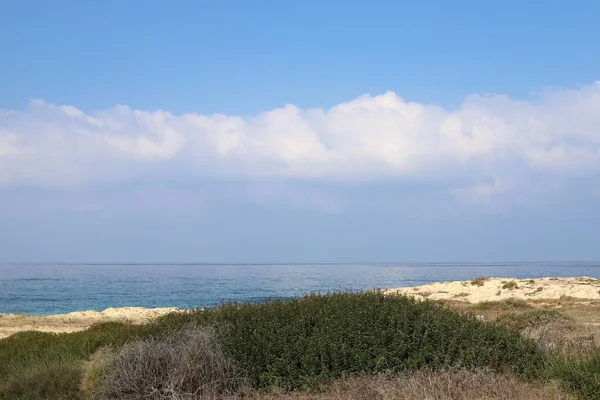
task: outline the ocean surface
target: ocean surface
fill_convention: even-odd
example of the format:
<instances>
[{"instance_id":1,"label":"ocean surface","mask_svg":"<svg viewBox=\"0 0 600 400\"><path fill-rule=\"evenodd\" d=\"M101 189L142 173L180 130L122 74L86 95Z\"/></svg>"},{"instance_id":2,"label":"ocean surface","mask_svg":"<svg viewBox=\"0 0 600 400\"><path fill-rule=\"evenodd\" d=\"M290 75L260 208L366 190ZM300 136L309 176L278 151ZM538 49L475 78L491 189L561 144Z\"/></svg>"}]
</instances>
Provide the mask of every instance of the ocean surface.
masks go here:
<instances>
[{"instance_id":1,"label":"ocean surface","mask_svg":"<svg viewBox=\"0 0 600 400\"><path fill-rule=\"evenodd\" d=\"M146 265L141 264L105 265L92 264L0 265L0 313L24 313L36 315L62 313L92 309L100 311L110 307L138 306L147 307L210 307L227 301L254 302L269 299L288 299L310 292L320 292L400 287L419 285L439 281L466 280L481 276L523 278L585 276L600 278L600 263L561 263L425 264L303 264L257 265L253 264L219 265L198 264Z\"/></svg>"}]
</instances>

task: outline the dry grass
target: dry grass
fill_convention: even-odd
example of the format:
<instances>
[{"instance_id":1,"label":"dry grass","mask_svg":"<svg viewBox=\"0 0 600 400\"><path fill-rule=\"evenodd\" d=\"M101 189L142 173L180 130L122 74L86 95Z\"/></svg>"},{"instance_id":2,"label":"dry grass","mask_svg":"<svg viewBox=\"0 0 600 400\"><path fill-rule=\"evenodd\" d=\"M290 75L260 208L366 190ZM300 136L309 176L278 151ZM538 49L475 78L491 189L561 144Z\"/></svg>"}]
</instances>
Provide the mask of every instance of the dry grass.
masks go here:
<instances>
[{"instance_id":1,"label":"dry grass","mask_svg":"<svg viewBox=\"0 0 600 400\"><path fill-rule=\"evenodd\" d=\"M179 330L174 331L164 338L135 341L125 345L111 354L105 350L87 368L82 386L90 398L96 400L118 399L123 400L176 400L216 398L235 394L241 386L241 380L237 378L233 364L223 353L213 332L204 328L189 325Z\"/></svg>"},{"instance_id":2,"label":"dry grass","mask_svg":"<svg viewBox=\"0 0 600 400\"><path fill-rule=\"evenodd\" d=\"M558 299L544 300L532 300L528 302L531 306L538 308L551 309L557 309L562 311L576 320L583 323L595 323L600 324L600 300L591 300L577 299L564 296Z\"/></svg>"},{"instance_id":3,"label":"dry grass","mask_svg":"<svg viewBox=\"0 0 600 400\"><path fill-rule=\"evenodd\" d=\"M422 291L421 292L417 292L416 294L422 296L422 297L427 298L432 295L432 292Z\"/></svg>"},{"instance_id":4,"label":"dry grass","mask_svg":"<svg viewBox=\"0 0 600 400\"><path fill-rule=\"evenodd\" d=\"M482 319L488 321L495 321L499 316L509 312L522 312L533 309L534 307L524 300L510 298L505 300L495 301L486 301L474 304L460 301L443 301L450 308L464 314L476 314Z\"/></svg>"},{"instance_id":5,"label":"dry grass","mask_svg":"<svg viewBox=\"0 0 600 400\"><path fill-rule=\"evenodd\" d=\"M518 288L518 285L516 281L512 280L513 281L503 281L502 284L502 289L512 290Z\"/></svg>"},{"instance_id":6,"label":"dry grass","mask_svg":"<svg viewBox=\"0 0 600 400\"><path fill-rule=\"evenodd\" d=\"M250 395L251 399L262 400L409 400L462 400L466 399L495 400L571 400L576 398L567 394L554 385L544 387L523 382L511 376L496 374L481 371L475 372L460 371L456 372L440 372L434 373L420 372L400 378L395 378L382 375L362 377L336 381L324 387L317 393L284 393L275 391L267 394L258 394Z\"/></svg>"},{"instance_id":7,"label":"dry grass","mask_svg":"<svg viewBox=\"0 0 600 400\"><path fill-rule=\"evenodd\" d=\"M554 349L573 350L580 353L585 353L589 350L600 346L600 326L596 325L583 324L570 320L557 320L536 326L528 327L523 331L524 335L537 340L548 348Z\"/></svg>"},{"instance_id":8,"label":"dry grass","mask_svg":"<svg viewBox=\"0 0 600 400\"><path fill-rule=\"evenodd\" d=\"M536 294L544 290L545 289L541 286L538 287L534 290L531 292L524 294L527 296L535 295Z\"/></svg>"},{"instance_id":9,"label":"dry grass","mask_svg":"<svg viewBox=\"0 0 600 400\"><path fill-rule=\"evenodd\" d=\"M462 293L459 293L453 296L453 298L460 298L469 296L469 293L464 292L460 292Z\"/></svg>"},{"instance_id":10,"label":"dry grass","mask_svg":"<svg viewBox=\"0 0 600 400\"><path fill-rule=\"evenodd\" d=\"M543 300L531 300L527 301L511 299L500 301L490 301L474 304L446 301L447 306L461 313L477 315L479 319L487 321L498 321L520 329L525 335L541 342L545 347L554 349L561 348L585 352L591 347L600 346L600 300L586 300L563 297L559 299ZM548 311L547 315L540 314L536 316L536 311ZM511 321L519 323L511 325ZM556 313L554 318L551 313ZM536 318L541 316L548 318Z\"/></svg>"},{"instance_id":11,"label":"dry grass","mask_svg":"<svg viewBox=\"0 0 600 400\"><path fill-rule=\"evenodd\" d=\"M480 287L483 286L484 286L485 282L486 281L490 279L491 278L485 277L477 277L470 281L471 285Z\"/></svg>"}]
</instances>

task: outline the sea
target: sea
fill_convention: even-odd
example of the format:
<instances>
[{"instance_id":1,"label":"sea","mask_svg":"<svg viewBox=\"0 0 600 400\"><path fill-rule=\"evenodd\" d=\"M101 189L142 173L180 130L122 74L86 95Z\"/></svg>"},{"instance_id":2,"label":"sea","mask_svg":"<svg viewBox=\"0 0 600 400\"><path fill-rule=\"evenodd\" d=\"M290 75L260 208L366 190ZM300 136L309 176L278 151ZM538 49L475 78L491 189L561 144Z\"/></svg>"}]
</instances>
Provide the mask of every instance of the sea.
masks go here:
<instances>
[{"instance_id":1,"label":"sea","mask_svg":"<svg viewBox=\"0 0 600 400\"><path fill-rule=\"evenodd\" d=\"M387 264L10 264L0 265L0 313L43 315L86 310L103 310L110 307L123 307L127 306L199 308L216 306L225 302L261 302L271 299L290 299L310 293L323 293L341 291L354 291L412 286L441 281L468 280L478 277L509 277L524 278L584 276L600 278L600 262L539 263L409 263Z\"/></svg>"}]
</instances>

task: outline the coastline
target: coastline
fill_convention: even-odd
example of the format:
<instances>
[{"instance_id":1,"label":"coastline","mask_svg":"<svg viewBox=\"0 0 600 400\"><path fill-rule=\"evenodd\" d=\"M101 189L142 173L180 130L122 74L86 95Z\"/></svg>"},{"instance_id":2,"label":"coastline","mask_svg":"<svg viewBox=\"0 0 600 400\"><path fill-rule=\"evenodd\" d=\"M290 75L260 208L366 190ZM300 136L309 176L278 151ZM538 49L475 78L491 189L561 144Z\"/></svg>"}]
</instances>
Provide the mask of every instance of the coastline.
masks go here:
<instances>
[{"instance_id":1,"label":"coastline","mask_svg":"<svg viewBox=\"0 0 600 400\"><path fill-rule=\"evenodd\" d=\"M180 312L184 310L175 307L155 308L133 307L122 307L120 308L108 308L102 311L89 310L72 312L64 314L47 315L39 316L23 314L0 314L0 339L7 337L15 333L26 331L37 331L55 333L66 333L84 330L96 323L115 321L126 322L136 324L143 324L148 322L155 318L173 312Z\"/></svg>"},{"instance_id":2,"label":"coastline","mask_svg":"<svg viewBox=\"0 0 600 400\"><path fill-rule=\"evenodd\" d=\"M457 302L468 304L486 301L499 301L511 298L530 301L554 300L564 298L569 298L581 300L600 300L600 279L585 277L555 278L548 277L531 279L497 278L478 278L468 281L437 282L420 286L384 289L383 293L391 295L398 294L410 296L420 300L427 299ZM182 312L186 310L174 307L156 308L131 307L108 308L103 311L78 311L65 314L38 316L23 314L0 314L0 339L22 331L38 331L56 333L66 333L84 330L96 323L118 321L140 324L146 323L157 317L173 312Z\"/></svg>"}]
</instances>

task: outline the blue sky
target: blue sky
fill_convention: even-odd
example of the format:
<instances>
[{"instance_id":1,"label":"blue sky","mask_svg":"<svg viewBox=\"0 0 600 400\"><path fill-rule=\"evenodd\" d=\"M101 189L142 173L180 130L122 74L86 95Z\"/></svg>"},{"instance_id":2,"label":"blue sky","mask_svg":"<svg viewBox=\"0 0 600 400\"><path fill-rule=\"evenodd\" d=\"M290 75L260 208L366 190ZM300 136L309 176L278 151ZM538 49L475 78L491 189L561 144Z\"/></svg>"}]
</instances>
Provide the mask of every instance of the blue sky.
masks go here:
<instances>
[{"instance_id":1,"label":"blue sky","mask_svg":"<svg viewBox=\"0 0 600 400\"><path fill-rule=\"evenodd\" d=\"M600 260L598 224L600 217L600 30L598 1L528 1L326 2L226 1L7 1L0 3L0 226L0 262L20 261L339 262L565 260Z\"/></svg>"}]
</instances>

